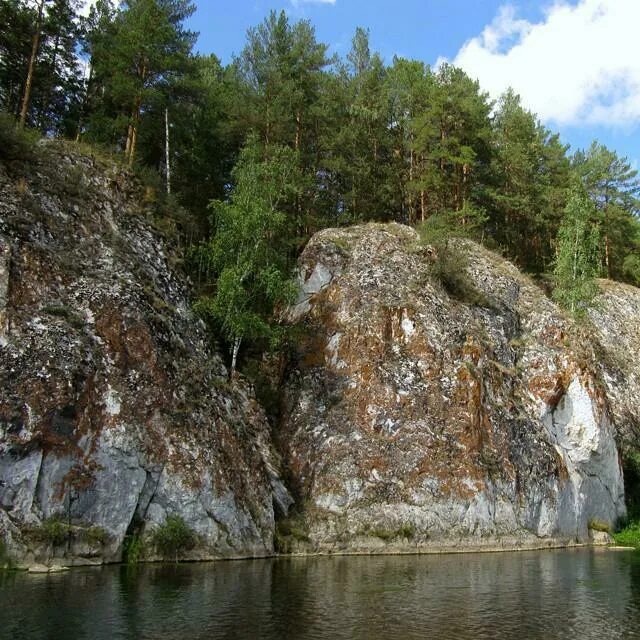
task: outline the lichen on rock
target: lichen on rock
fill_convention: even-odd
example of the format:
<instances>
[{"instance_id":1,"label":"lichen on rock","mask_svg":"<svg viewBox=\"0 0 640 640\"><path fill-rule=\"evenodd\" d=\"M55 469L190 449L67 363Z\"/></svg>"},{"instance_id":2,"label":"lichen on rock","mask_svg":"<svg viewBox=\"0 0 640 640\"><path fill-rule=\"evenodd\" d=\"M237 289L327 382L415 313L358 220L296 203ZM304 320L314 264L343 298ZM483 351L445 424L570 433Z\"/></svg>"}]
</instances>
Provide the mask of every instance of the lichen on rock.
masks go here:
<instances>
[{"instance_id":1,"label":"lichen on rock","mask_svg":"<svg viewBox=\"0 0 640 640\"><path fill-rule=\"evenodd\" d=\"M190 311L187 283L170 265L171 251L154 230L139 188L128 174L116 166L77 153L67 146L46 142L39 158L17 175L15 167L0 165L0 476L0 534L7 539L10 553L22 562L49 562L64 555L64 564L121 560L125 535L142 532L148 535L171 515L179 515L197 536L198 543L189 553L190 559L263 555L273 552L274 500L287 501L264 413L242 380L229 381L221 358L210 350L203 327ZM54 518L67 525L64 545L37 534ZM70 195L66 182L71 176L82 185Z\"/></svg>"},{"instance_id":2,"label":"lichen on rock","mask_svg":"<svg viewBox=\"0 0 640 640\"><path fill-rule=\"evenodd\" d=\"M287 381L281 440L309 543L299 546L308 550L347 551L398 550L540 546L588 541L588 521L594 517L612 525L625 513L623 481L608 403L602 392L596 364L571 347L572 324L541 290L507 261L469 241L455 240L453 250L465 255L463 276L473 299L451 295L436 277L437 250L422 246L416 232L402 225L367 225L345 229L327 229L315 235L299 259L301 298L285 317L304 331Z\"/></svg>"}]
</instances>

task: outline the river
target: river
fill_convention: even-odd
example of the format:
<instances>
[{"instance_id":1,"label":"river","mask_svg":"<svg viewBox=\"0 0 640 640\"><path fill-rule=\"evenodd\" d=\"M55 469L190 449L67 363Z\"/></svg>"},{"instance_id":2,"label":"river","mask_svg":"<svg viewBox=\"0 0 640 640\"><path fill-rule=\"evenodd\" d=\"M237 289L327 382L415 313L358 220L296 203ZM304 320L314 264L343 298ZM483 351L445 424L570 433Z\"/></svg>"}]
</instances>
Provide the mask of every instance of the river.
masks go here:
<instances>
[{"instance_id":1,"label":"river","mask_svg":"<svg viewBox=\"0 0 640 640\"><path fill-rule=\"evenodd\" d=\"M0 639L94 640L137 639L161 640L240 639L258 640L315 639L407 640L412 639L589 639L640 638L640 554L626 551L578 549L548 551L427 556L320 557L170 565L113 566L100 568L78 568L62 574L34 575L0 571Z\"/></svg>"}]
</instances>

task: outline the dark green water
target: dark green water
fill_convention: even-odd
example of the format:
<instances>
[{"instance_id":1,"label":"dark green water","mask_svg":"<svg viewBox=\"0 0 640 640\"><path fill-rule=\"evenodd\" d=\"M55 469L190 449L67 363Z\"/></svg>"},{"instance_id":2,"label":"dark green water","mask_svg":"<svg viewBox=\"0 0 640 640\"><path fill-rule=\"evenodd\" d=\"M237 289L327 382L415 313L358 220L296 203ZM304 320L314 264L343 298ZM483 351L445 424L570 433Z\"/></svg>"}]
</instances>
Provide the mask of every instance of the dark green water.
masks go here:
<instances>
[{"instance_id":1,"label":"dark green water","mask_svg":"<svg viewBox=\"0 0 640 640\"><path fill-rule=\"evenodd\" d=\"M15 640L25 638L113 640L119 638L161 640L222 639L418 639L589 639L640 638L640 556L634 553L580 550L515 553L435 556L309 558L200 564L80 569L57 575L0 574L0 637Z\"/></svg>"}]
</instances>

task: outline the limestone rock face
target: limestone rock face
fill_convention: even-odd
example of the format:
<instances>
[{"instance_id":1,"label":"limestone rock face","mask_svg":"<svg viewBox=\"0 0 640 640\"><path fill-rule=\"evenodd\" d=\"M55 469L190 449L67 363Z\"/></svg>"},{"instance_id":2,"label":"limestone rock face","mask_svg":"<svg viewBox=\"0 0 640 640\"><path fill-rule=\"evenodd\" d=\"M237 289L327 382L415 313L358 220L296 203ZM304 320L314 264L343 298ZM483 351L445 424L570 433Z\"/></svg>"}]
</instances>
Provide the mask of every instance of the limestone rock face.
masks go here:
<instances>
[{"instance_id":1,"label":"limestone rock face","mask_svg":"<svg viewBox=\"0 0 640 640\"><path fill-rule=\"evenodd\" d=\"M150 532L170 515L180 515L199 537L191 558L265 555L273 551L274 502L287 503L288 495L279 479L278 464L263 411L242 381L228 382L224 363L207 346L203 328L191 313L183 280L170 265L171 257L152 228L149 210L141 190L119 169L47 144L42 158L22 174L0 164L0 500L0 534L17 560L46 562L64 556L64 564L119 560L126 533ZM66 526L63 543L42 531L56 519Z\"/></svg>"},{"instance_id":2,"label":"limestone rock face","mask_svg":"<svg viewBox=\"0 0 640 640\"><path fill-rule=\"evenodd\" d=\"M600 284L600 293L589 311L589 319L597 340L597 348L595 356L602 372L602 377L613 415L621 447L626 451L637 451L640 446L640 289L621 283L602 280Z\"/></svg>"},{"instance_id":3,"label":"limestone rock face","mask_svg":"<svg viewBox=\"0 0 640 640\"><path fill-rule=\"evenodd\" d=\"M509 262L470 242L458 241L448 252L465 257L457 263L447 260L448 275L441 270L445 256L421 244L413 229L395 224L323 230L312 239L300 258L300 299L287 313L288 321L298 325L304 338L285 382L285 405L280 437L308 540L306 548L339 551L369 551L384 548L540 546L588 540L588 520L597 519L612 524L625 513L623 481L612 414L596 367L572 341L572 327L558 308Z\"/></svg>"}]
</instances>

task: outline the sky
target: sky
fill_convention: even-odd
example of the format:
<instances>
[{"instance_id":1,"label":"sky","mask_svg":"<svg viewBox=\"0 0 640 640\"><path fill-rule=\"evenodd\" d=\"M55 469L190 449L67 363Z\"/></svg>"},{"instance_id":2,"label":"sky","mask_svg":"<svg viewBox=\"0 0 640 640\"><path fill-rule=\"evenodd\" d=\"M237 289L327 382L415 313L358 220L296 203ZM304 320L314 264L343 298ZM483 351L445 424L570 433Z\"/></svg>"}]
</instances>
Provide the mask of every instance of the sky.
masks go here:
<instances>
[{"instance_id":1,"label":"sky","mask_svg":"<svg viewBox=\"0 0 640 640\"><path fill-rule=\"evenodd\" d=\"M197 9L188 26L200 33L196 48L202 54L215 53L225 64L243 49L247 29L260 23L272 9L286 11L291 20L308 19L315 27L318 40L330 45L330 52L346 56L356 26L370 28L370 44L389 64L395 55L422 60L434 66L444 59L453 62L479 81L482 88L495 98L510 85L521 95L524 106L537 113L542 121L574 149L587 147L594 138L615 150L640 169L640 0L433 0L195 0Z\"/></svg>"}]
</instances>

